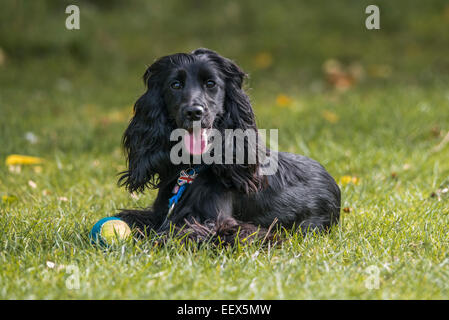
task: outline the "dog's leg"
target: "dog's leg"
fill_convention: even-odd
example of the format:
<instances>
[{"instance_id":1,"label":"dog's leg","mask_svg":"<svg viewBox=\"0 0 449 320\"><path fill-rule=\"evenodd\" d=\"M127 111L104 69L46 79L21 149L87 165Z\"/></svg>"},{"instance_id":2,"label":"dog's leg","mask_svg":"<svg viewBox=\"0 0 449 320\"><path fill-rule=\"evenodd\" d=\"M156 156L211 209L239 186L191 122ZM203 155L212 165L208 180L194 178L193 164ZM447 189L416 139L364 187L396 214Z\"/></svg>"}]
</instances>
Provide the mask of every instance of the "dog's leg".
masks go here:
<instances>
[{"instance_id":1,"label":"dog's leg","mask_svg":"<svg viewBox=\"0 0 449 320\"><path fill-rule=\"evenodd\" d=\"M121 212L116 216L128 224L132 229L136 229L139 235L143 236L149 234L153 230L157 229L161 222L159 217L153 210L147 209L149 210L125 210Z\"/></svg>"},{"instance_id":2,"label":"dog's leg","mask_svg":"<svg viewBox=\"0 0 449 320\"><path fill-rule=\"evenodd\" d=\"M228 192L217 193L212 192L207 196L208 201L200 206L195 206L197 209L200 208L206 212L196 212L196 214L191 213L181 221L180 220L175 224L179 226L177 235L184 236L185 234L185 239L189 239L198 242L208 242L230 244L234 244L236 239L244 242L256 239L271 239L272 237L270 230L257 226L251 223L239 221L233 216L232 193ZM198 199L202 199L200 196Z\"/></svg>"}]
</instances>

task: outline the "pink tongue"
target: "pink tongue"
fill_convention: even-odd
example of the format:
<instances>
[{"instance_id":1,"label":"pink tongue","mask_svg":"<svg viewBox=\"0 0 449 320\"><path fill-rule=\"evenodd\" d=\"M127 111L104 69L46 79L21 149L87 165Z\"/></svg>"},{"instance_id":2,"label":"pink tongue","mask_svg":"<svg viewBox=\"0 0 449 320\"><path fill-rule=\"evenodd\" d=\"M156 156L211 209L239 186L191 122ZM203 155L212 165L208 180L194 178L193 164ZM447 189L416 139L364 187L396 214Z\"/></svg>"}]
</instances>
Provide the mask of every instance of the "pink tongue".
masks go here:
<instances>
[{"instance_id":1,"label":"pink tongue","mask_svg":"<svg viewBox=\"0 0 449 320\"><path fill-rule=\"evenodd\" d=\"M188 152L193 155L198 155L202 154L206 151L207 147L207 135L205 130L201 128L201 132L195 131L191 133L187 132L185 136L184 137L184 143L186 147Z\"/></svg>"}]
</instances>

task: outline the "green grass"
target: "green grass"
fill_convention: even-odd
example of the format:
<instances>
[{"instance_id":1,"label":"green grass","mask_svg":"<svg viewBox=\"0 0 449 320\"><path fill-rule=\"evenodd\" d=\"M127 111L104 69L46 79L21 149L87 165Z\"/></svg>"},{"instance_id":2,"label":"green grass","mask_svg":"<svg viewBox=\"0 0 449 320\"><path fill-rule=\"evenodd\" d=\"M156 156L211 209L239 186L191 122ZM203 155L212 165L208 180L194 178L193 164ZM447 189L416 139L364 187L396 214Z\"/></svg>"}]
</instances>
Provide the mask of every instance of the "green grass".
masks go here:
<instances>
[{"instance_id":1,"label":"green grass","mask_svg":"<svg viewBox=\"0 0 449 320\"><path fill-rule=\"evenodd\" d=\"M13 200L0 202L0 299L142 299L447 299L449 295L449 193L431 194L449 186L449 144L435 151L449 129L448 45L443 1L408 10L404 16L399 15L400 7L381 2L386 16L385 27L377 36L353 27L364 21L356 14L363 6L353 6L341 11L319 6L278 7L267 1L272 10L260 11L255 4L226 8L229 17L258 9L249 24L237 23L230 26L229 34L219 38L228 27L213 8L202 8L203 18L172 1L141 10L134 0L127 10L117 4L103 9L101 2L89 6L88 15L78 35L57 28L64 14L44 11L34 16L38 29L50 32L36 35L34 28L18 34L28 14L24 8L15 12L12 2L3 12L14 12L19 19L10 18L9 25L16 37L1 29L0 40L6 59L0 70L0 195ZM86 234L97 220L125 208L150 206L155 196L155 190L133 198L116 185L118 173L126 167L120 145L121 137L132 111L132 105L143 90L140 78L146 65L159 55L181 50L187 51L200 46L211 47L236 60L250 73L249 91L260 128L279 128L279 150L304 154L320 161L338 181L345 176L358 177L358 183L342 184L342 207L351 209L341 213L342 221L329 235L301 238L297 233L275 248L261 248L256 245L235 248L185 247L173 241L166 246L154 246L154 241L128 242L103 251L90 245ZM343 93L325 85L320 67L328 58L336 58L345 63L360 62L367 72L365 79ZM3 162L10 153L43 157L46 163L38 166L22 166L20 172L13 172ZM259 69L253 62L258 52L269 52L273 58L272 66ZM379 289L368 289L371 265L379 268ZM388 77L377 77L368 71L380 65L389 65L393 71ZM67 284L73 277L69 265L79 269L79 289L68 289ZM183 12L192 24L173 21L167 9ZM304 31L290 51L284 45L294 40L289 30L296 27ZM282 15L299 15L308 12L307 18L286 25ZM275 99L280 93L289 96L292 101L286 108L278 106ZM33 132L39 139L34 144L25 139L26 132ZM156 32L167 25L166 38ZM341 33L354 40L342 44ZM420 13L428 25L417 23ZM214 24L212 29L202 29L208 23ZM144 20L145 15L152 16L153 21ZM56 263L52 269L46 262ZM276 37L276 31L286 38Z\"/></svg>"}]
</instances>

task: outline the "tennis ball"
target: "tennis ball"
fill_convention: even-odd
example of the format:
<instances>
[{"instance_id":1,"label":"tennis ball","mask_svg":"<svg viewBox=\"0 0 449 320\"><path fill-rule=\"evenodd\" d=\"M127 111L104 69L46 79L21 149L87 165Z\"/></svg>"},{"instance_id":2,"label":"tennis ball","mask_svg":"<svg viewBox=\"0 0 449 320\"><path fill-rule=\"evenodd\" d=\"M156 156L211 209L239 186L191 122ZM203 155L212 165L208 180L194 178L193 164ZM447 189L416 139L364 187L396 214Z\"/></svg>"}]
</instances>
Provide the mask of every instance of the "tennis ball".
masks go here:
<instances>
[{"instance_id":1,"label":"tennis ball","mask_svg":"<svg viewBox=\"0 0 449 320\"><path fill-rule=\"evenodd\" d=\"M124 221L118 220L111 220L104 223L101 229L100 235L109 243L113 242L115 240L122 240L126 239L131 235L131 231L128 225Z\"/></svg>"},{"instance_id":2,"label":"tennis ball","mask_svg":"<svg viewBox=\"0 0 449 320\"><path fill-rule=\"evenodd\" d=\"M107 217L98 221L93 227L91 231L89 236L93 244L98 243L103 246L110 244L117 240L124 240L128 238L131 234L131 230L127 223L116 217Z\"/></svg>"}]
</instances>

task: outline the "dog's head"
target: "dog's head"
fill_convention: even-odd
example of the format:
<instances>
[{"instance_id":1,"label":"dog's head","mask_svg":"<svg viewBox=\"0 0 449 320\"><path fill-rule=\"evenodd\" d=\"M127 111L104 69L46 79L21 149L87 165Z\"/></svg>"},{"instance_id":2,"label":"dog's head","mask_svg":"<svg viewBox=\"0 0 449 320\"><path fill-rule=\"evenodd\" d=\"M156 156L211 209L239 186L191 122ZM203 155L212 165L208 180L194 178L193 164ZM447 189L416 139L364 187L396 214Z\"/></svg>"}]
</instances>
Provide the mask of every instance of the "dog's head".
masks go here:
<instances>
[{"instance_id":1,"label":"dog's head","mask_svg":"<svg viewBox=\"0 0 449 320\"><path fill-rule=\"evenodd\" d=\"M173 144L170 140L170 133L175 129L186 129L187 150L192 154L202 154L207 148L207 131L213 128L221 132L225 129L251 129L257 132L253 111L248 98L242 88L245 73L233 62L208 49L198 49L190 53L179 53L163 57L154 62L145 72L144 81L148 90L139 98L134 107L135 113L124 135L124 146L128 156L128 170L123 173L120 180L130 191L143 191L146 186L157 188L160 181L171 176L174 167L170 160L170 150ZM259 189L258 164L212 164L213 171L227 187L248 193ZM201 132L193 132L195 123Z\"/></svg>"}]
</instances>

